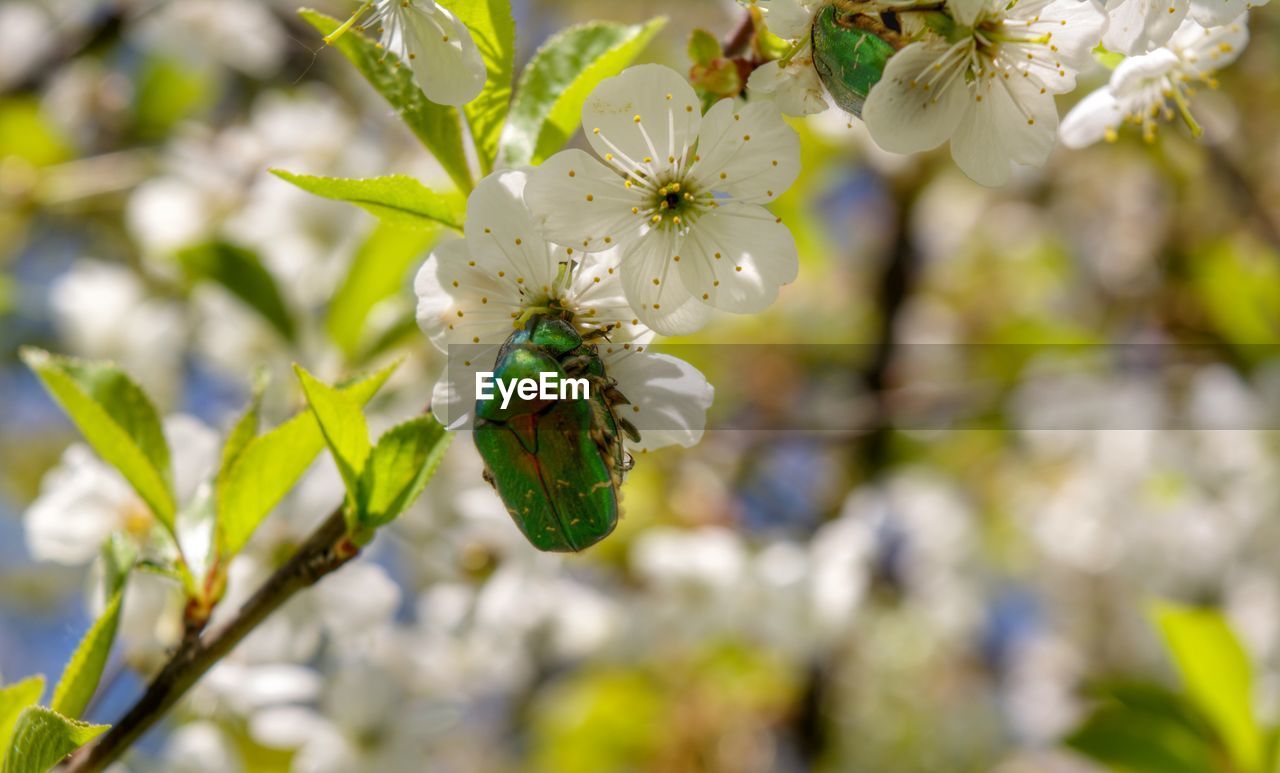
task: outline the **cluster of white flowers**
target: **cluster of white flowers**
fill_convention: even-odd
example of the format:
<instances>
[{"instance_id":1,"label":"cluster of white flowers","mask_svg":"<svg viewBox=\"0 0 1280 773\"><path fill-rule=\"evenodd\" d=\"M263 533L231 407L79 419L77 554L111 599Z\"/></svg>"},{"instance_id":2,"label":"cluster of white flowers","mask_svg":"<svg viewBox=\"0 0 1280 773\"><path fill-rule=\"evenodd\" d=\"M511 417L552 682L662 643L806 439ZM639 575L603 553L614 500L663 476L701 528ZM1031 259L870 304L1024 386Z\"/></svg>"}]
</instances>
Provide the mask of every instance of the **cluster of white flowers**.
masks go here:
<instances>
[{"instance_id":1,"label":"cluster of white flowers","mask_svg":"<svg viewBox=\"0 0 1280 773\"><path fill-rule=\"evenodd\" d=\"M693 445L701 435L713 391L696 369L675 358L644 351L656 334L689 334L706 323L714 309L743 313L760 312L776 298L779 287L795 278L798 262L795 243L787 227L763 206L789 187L799 171L799 139L771 102L740 107L724 99L702 116L694 89L671 68L643 64L602 82L587 100L582 113L587 137L599 158L578 149L562 151L534 169L497 172L481 182L468 200L465 238L439 245L417 276L418 320L438 348L465 347L438 384L431 404L438 418L452 428L468 426L476 370L492 369L498 347L532 314L559 314L570 318L581 334L606 337L600 351L610 376L631 402L628 419L642 430L641 451L670 444Z\"/></svg>"},{"instance_id":2,"label":"cluster of white flowers","mask_svg":"<svg viewBox=\"0 0 1280 773\"><path fill-rule=\"evenodd\" d=\"M771 32L794 42L788 54L755 70L748 83L752 92L771 97L787 114L802 115L824 111L828 105L814 62L812 27L820 10L834 4L851 30L879 30L896 50L867 98L862 116L873 140L883 149L904 154L930 150L950 140L951 155L968 177L992 187L1006 183L1016 165L1041 166L1052 151L1056 132L1072 148L1115 137L1117 128L1126 120L1140 125L1147 140L1153 138L1156 118L1182 117L1195 135L1200 132L1186 102L1197 82L1214 86L1213 73L1234 61L1247 41L1247 8L1266 2L1111 0L1104 7L1089 0L947 0L941 13L934 4L894 3L892 28L865 22L883 8L863 12L856 4L834 0L759 0ZM1078 75L1102 67L1102 60L1116 67L1107 86L1083 100L1060 124L1054 97L1075 90ZM903 20L915 13L920 23L908 25Z\"/></svg>"}]
</instances>

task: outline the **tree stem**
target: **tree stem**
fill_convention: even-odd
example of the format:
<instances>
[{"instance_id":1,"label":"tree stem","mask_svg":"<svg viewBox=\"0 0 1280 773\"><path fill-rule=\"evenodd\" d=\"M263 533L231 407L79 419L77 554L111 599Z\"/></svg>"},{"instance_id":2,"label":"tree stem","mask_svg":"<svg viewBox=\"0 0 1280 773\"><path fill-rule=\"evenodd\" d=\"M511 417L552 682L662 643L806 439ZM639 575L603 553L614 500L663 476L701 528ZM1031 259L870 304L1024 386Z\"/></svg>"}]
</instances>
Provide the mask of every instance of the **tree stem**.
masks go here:
<instances>
[{"instance_id":1,"label":"tree stem","mask_svg":"<svg viewBox=\"0 0 1280 773\"><path fill-rule=\"evenodd\" d=\"M170 709L201 677L263 621L299 591L311 586L355 557L359 549L349 538L341 507L324 521L285 565L281 566L241 608L227 625L202 637L198 635L185 638L133 707L96 743L82 748L71 757L65 769L68 773L83 773L102 770L120 756Z\"/></svg>"}]
</instances>

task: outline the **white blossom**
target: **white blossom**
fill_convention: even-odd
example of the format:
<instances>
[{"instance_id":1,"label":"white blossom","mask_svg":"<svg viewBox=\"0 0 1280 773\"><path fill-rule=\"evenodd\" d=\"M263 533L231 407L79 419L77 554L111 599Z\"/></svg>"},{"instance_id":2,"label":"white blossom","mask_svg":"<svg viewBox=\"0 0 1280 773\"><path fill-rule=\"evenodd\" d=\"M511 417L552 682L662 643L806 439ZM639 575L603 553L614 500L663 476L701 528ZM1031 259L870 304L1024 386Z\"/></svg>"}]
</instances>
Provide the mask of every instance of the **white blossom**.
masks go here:
<instances>
[{"instance_id":1,"label":"white blossom","mask_svg":"<svg viewBox=\"0 0 1280 773\"><path fill-rule=\"evenodd\" d=\"M776 297L780 286L794 280L799 263L790 229L762 206L785 192L799 172L799 139L770 101L755 101L739 108L732 100L721 100L702 117L693 88L676 72L660 65L641 65L602 82L584 104L582 120L587 140L599 158L577 149L560 152L531 172L525 199L550 240L592 253L618 248L623 293L641 322L662 334L688 333L702 326L713 308L744 314L763 311Z\"/></svg>"},{"instance_id":2,"label":"white blossom","mask_svg":"<svg viewBox=\"0 0 1280 773\"><path fill-rule=\"evenodd\" d=\"M1142 55L1127 58L1117 66L1107 86L1088 95L1064 118L1060 131L1064 145L1075 148L1087 146L1102 139L1115 140L1119 129L1126 122L1140 126L1145 140L1154 141L1158 120L1179 116L1198 134L1199 128L1189 110L1189 99L1197 84L1215 85L1212 73L1236 60L1248 40L1247 17L1242 16L1223 27L1206 28L1189 18L1181 24L1166 46Z\"/></svg>"},{"instance_id":3,"label":"white blossom","mask_svg":"<svg viewBox=\"0 0 1280 773\"><path fill-rule=\"evenodd\" d=\"M862 115L876 143L887 150L906 154L931 149L950 139L952 156L967 176L984 185L999 186L1008 180L1014 164L1042 165L1052 150L1058 117L1053 95L1074 89L1076 72L1089 64L1105 19L1089 0L1035 0L1010 4L993 0L954 0L948 7L958 27L958 40L931 39L910 44L890 58L885 74L870 93Z\"/></svg>"},{"instance_id":4,"label":"white blossom","mask_svg":"<svg viewBox=\"0 0 1280 773\"><path fill-rule=\"evenodd\" d=\"M377 0L376 12L382 31L382 46L410 66L417 82L429 100L440 104L461 105L473 100L480 92L486 80L486 69L480 53L468 29L451 13L432 0Z\"/></svg>"},{"instance_id":5,"label":"white blossom","mask_svg":"<svg viewBox=\"0 0 1280 773\"><path fill-rule=\"evenodd\" d=\"M28 549L35 559L74 565L88 564L97 555L106 537L114 532L125 532L144 546L149 543L155 523L153 514L116 471L98 458L84 445L77 443L67 449L59 465L46 474L41 487L41 494L26 511L25 522ZM179 503L187 501L212 471L217 460L219 435L194 417L179 414L168 418L163 426L171 451L175 488Z\"/></svg>"},{"instance_id":6,"label":"white blossom","mask_svg":"<svg viewBox=\"0 0 1280 773\"><path fill-rule=\"evenodd\" d=\"M543 240L522 199L529 174L512 170L485 177L468 199L465 239L449 241L436 248L417 276L418 321L440 351L458 348L432 395L432 410L450 429L467 426L472 414L476 371L492 369L500 345L533 313L572 314L572 323L582 335L604 334L598 346L608 374L632 405L618 407L641 430L642 440L634 449L652 449L675 442L688 447L699 440L713 393L699 371L676 358L644 351L654 334L640 322L622 295L618 249L589 253Z\"/></svg>"}]
</instances>

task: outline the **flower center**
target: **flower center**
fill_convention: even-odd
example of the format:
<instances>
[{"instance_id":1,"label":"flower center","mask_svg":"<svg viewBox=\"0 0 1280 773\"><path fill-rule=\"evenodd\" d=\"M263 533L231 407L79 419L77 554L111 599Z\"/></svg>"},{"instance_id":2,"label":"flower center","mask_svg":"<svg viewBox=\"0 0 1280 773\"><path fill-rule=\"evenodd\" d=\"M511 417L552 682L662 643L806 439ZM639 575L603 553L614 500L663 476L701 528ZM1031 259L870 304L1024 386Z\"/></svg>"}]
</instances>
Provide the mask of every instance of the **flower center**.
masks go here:
<instances>
[{"instance_id":1,"label":"flower center","mask_svg":"<svg viewBox=\"0 0 1280 773\"><path fill-rule=\"evenodd\" d=\"M657 188L653 196L651 207L645 214L653 227L679 227L689 225L705 207L710 194L701 194L691 189L686 181L672 180Z\"/></svg>"}]
</instances>

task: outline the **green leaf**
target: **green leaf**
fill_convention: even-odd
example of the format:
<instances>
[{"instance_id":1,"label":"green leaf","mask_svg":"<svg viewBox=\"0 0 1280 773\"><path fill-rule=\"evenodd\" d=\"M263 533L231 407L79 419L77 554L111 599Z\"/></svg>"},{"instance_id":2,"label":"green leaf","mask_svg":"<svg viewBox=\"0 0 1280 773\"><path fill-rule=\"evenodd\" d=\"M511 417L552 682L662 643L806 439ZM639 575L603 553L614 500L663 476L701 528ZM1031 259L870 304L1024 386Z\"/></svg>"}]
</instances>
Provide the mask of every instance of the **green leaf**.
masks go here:
<instances>
[{"instance_id":1,"label":"green leaf","mask_svg":"<svg viewBox=\"0 0 1280 773\"><path fill-rule=\"evenodd\" d=\"M444 195L434 192L412 177L397 175L361 179L326 177L296 174L280 169L270 169L276 176L314 195L355 204L389 224L403 227L435 230L437 226L442 225L461 231L465 212L465 202L458 194Z\"/></svg>"},{"instance_id":2,"label":"green leaf","mask_svg":"<svg viewBox=\"0 0 1280 773\"><path fill-rule=\"evenodd\" d=\"M219 492L217 505L216 542L218 555L228 559L241 550L261 522L293 487L324 447L325 441L312 411L308 408L269 432L255 438L247 444L225 478L225 484ZM398 362L340 390L357 403L363 405L378 391L397 366Z\"/></svg>"},{"instance_id":3,"label":"green leaf","mask_svg":"<svg viewBox=\"0 0 1280 773\"><path fill-rule=\"evenodd\" d=\"M354 504L360 477L371 450L368 428L359 402L316 379L300 365L295 364L294 369L301 383L304 393L345 482Z\"/></svg>"},{"instance_id":4,"label":"green leaf","mask_svg":"<svg viewBox=\"0 0 1280 773\"><path fill-rule=\"evenodd\" d=\"M260 419L260 410L263 387L261 380L255 387L249 404L244 412L229 432L223 446L218 474L215 480L215 492L220 493L226 485L227 480L238 459L252 440L257 436Z\"/></svg>"},{"instance_id":5,"label":"green leaf","mask_svg":"<svg viewBox=\"0 0 1280 773\"><path fill-rule=\"evenodd\" d=\"M706 66L723 56L721 44L717 38L705 30L698 28L691 33L688 45L688 55L692 63Z\"/></svg>"},{"instance_id":6,"label":"green leaf","mask_svg":"<svg viewBox=\"0 0 1280 773\"><path fill-rule=\"evenodd\" d=\"M45 773L75 750L108 729L108 725L91 725L67 718L50 709L37 706L25 708L19 718L8 753L4 761L3 773Z\"/></svg>"},{"instance_id":7,"label":"green leaf","mask_svg":"<svg viewBox=\"0 0 1280 773\"><path fill-rule=\"evenodd\" d=\"M190 277L216 282L257 312L278 331L285 340L292 342L296 334L293 318L273 277L263 265L255 252L223 242L212 242L181 250L176 256Z\"/></svg>"},{"instance_id":8,"label":"green leaf","mask_svg":"<svg viewBox=\"0 0 1280 773\"><path fill-rule=\"evenodd\" d=\"M44 691L45 685L44 677L37 675L0 688L0 762L4 759L5 753L10 747L11 740L19 718L23 710L39 701Z\"/></svg>"},{"instance_id":9,"label":"green leaf","mask_svg":"<svg viewBox=\"0 0 1280 773\"><path fill-rule=\"evenodd\" d=\"M384 433L371 453L360 481L359 512L362 527L377 527L392 521L418 497L438 467L453 436L430 415L423 415L402 423Z\"/></svg>"},{"instance_id":10,"label":"green leaf","mask_svg":"<svg viewBox=\"0 0 1280 773\"><path fill-rule=\"evenodd\" d=\"M118 628L124 588L120 588L114 594L101 616L97 619L83 638L64 670L55 690L50 706L55 711L70 718L80 718L97 687L108 658Z\"/></svg>"},{"instance_id":11,"label":"green leaf","mask_svg":"<svg viewBox=\"0 0 1280 773\"><path fill-rule=\"evenodd\" d=\"M604 22L593 22L563 30L549 40L538 50L521 75L517 91L501 141L501 157L507 165L515 167L540 162L563 147L579 125L582 107L590 93L602 80L617 74L633 61L667 21L660 17L643 24L630 26Z\"/></svg>"},{"instance_id":12,"label":"green leaf","mask_svg":"<svg viewBox=\"0 0 1280 773\"><path fill-rule=\"evenodd\" d=\"M158 414L144 391L113 364L56 356L42 350L27 347L20 352L24 362L40 377L46 388L75 424L87 442L102 459L116 468L151 509L157 519L172 531L176 506L170 483L170 456Z\"/></svg>"},{"instance_id":13,"label":"green leaf","mask_svg":"<svg viewBox=\"0 0 1280 773\"><path fill-rule=\"evenodd\" d=\"M123 585L138 560L138 547L136 541L122 532L118 531L111 533L102 549L103 569L103 588L105 592L105 599L108 603L111 598Z\"/></svg>"},{"instance_id":14,"label":"green leaf","mask_svg":"<svg viewBox=\"0 0 1280 773\"><path fill-rule=\"evenodd\" d=\"M1188 731L1186 727L1159 714L1136 710L1117 705L1107 705L1098 709L1063 741L1067 746L1112 768L1130 773L1203 773L1214 769L1215 751L1204 739Z\"/></svg>"},{"instance_id":15,"label":"green leaf","mask_svg":"<svg viewBox=\"0 0 1280 773\"><path fill-rule=\"evenodd\" d=\"M1253 674L1247 655L1226 620L1217 610L1162 603L1155 607L1153 615L1190 699L1200 710L1221 736L1240 770L1259 770L1263 757L1263 734L1253 714L1252 694Z\"/></svg>"},{"instance_id":16,"label":"green leaf","mask_svg":"<svg viewBox=\"0 0 1280 773\"><path fill-rule=\"evenodd\" d=\"M456 108L430 102L415 83L410 70L388 55L362 34L352 28L332 44L352 62L365 78L389 103L448 173L460 190L468 193L473 186L464 148L460 116ZM312 9L301 9L298 14L324 36L339 28L341 22Z\"/></svg>"},{"instance_id":17,"label":"green leaf","mask_svg":"<svg viewBox=\"0 0 1280 773\"><path fill-rule=\"evenodd\" d=\"M329 305L326 327L330 337L350 361L359 350L369 314L378 303L406 288L406 279L411 267L417 264L424 253L437 239L439 231L397 229L381 222L358 249L346 276Z\"/></svg>"},{"instance_id":18,"label":"green leaf","mask_svg":"<svg viewBox=\"0 0 1280 773\"><path fill-rule=\"evenodd\" d=\"M516 28L509 0L441 0L441 4L467 26L486 66L487 80L479 96L463 107L471 130L483 174L492 171L503 126L510 107L514 69L515 41Z\"/></svg>"}]
</instances>

